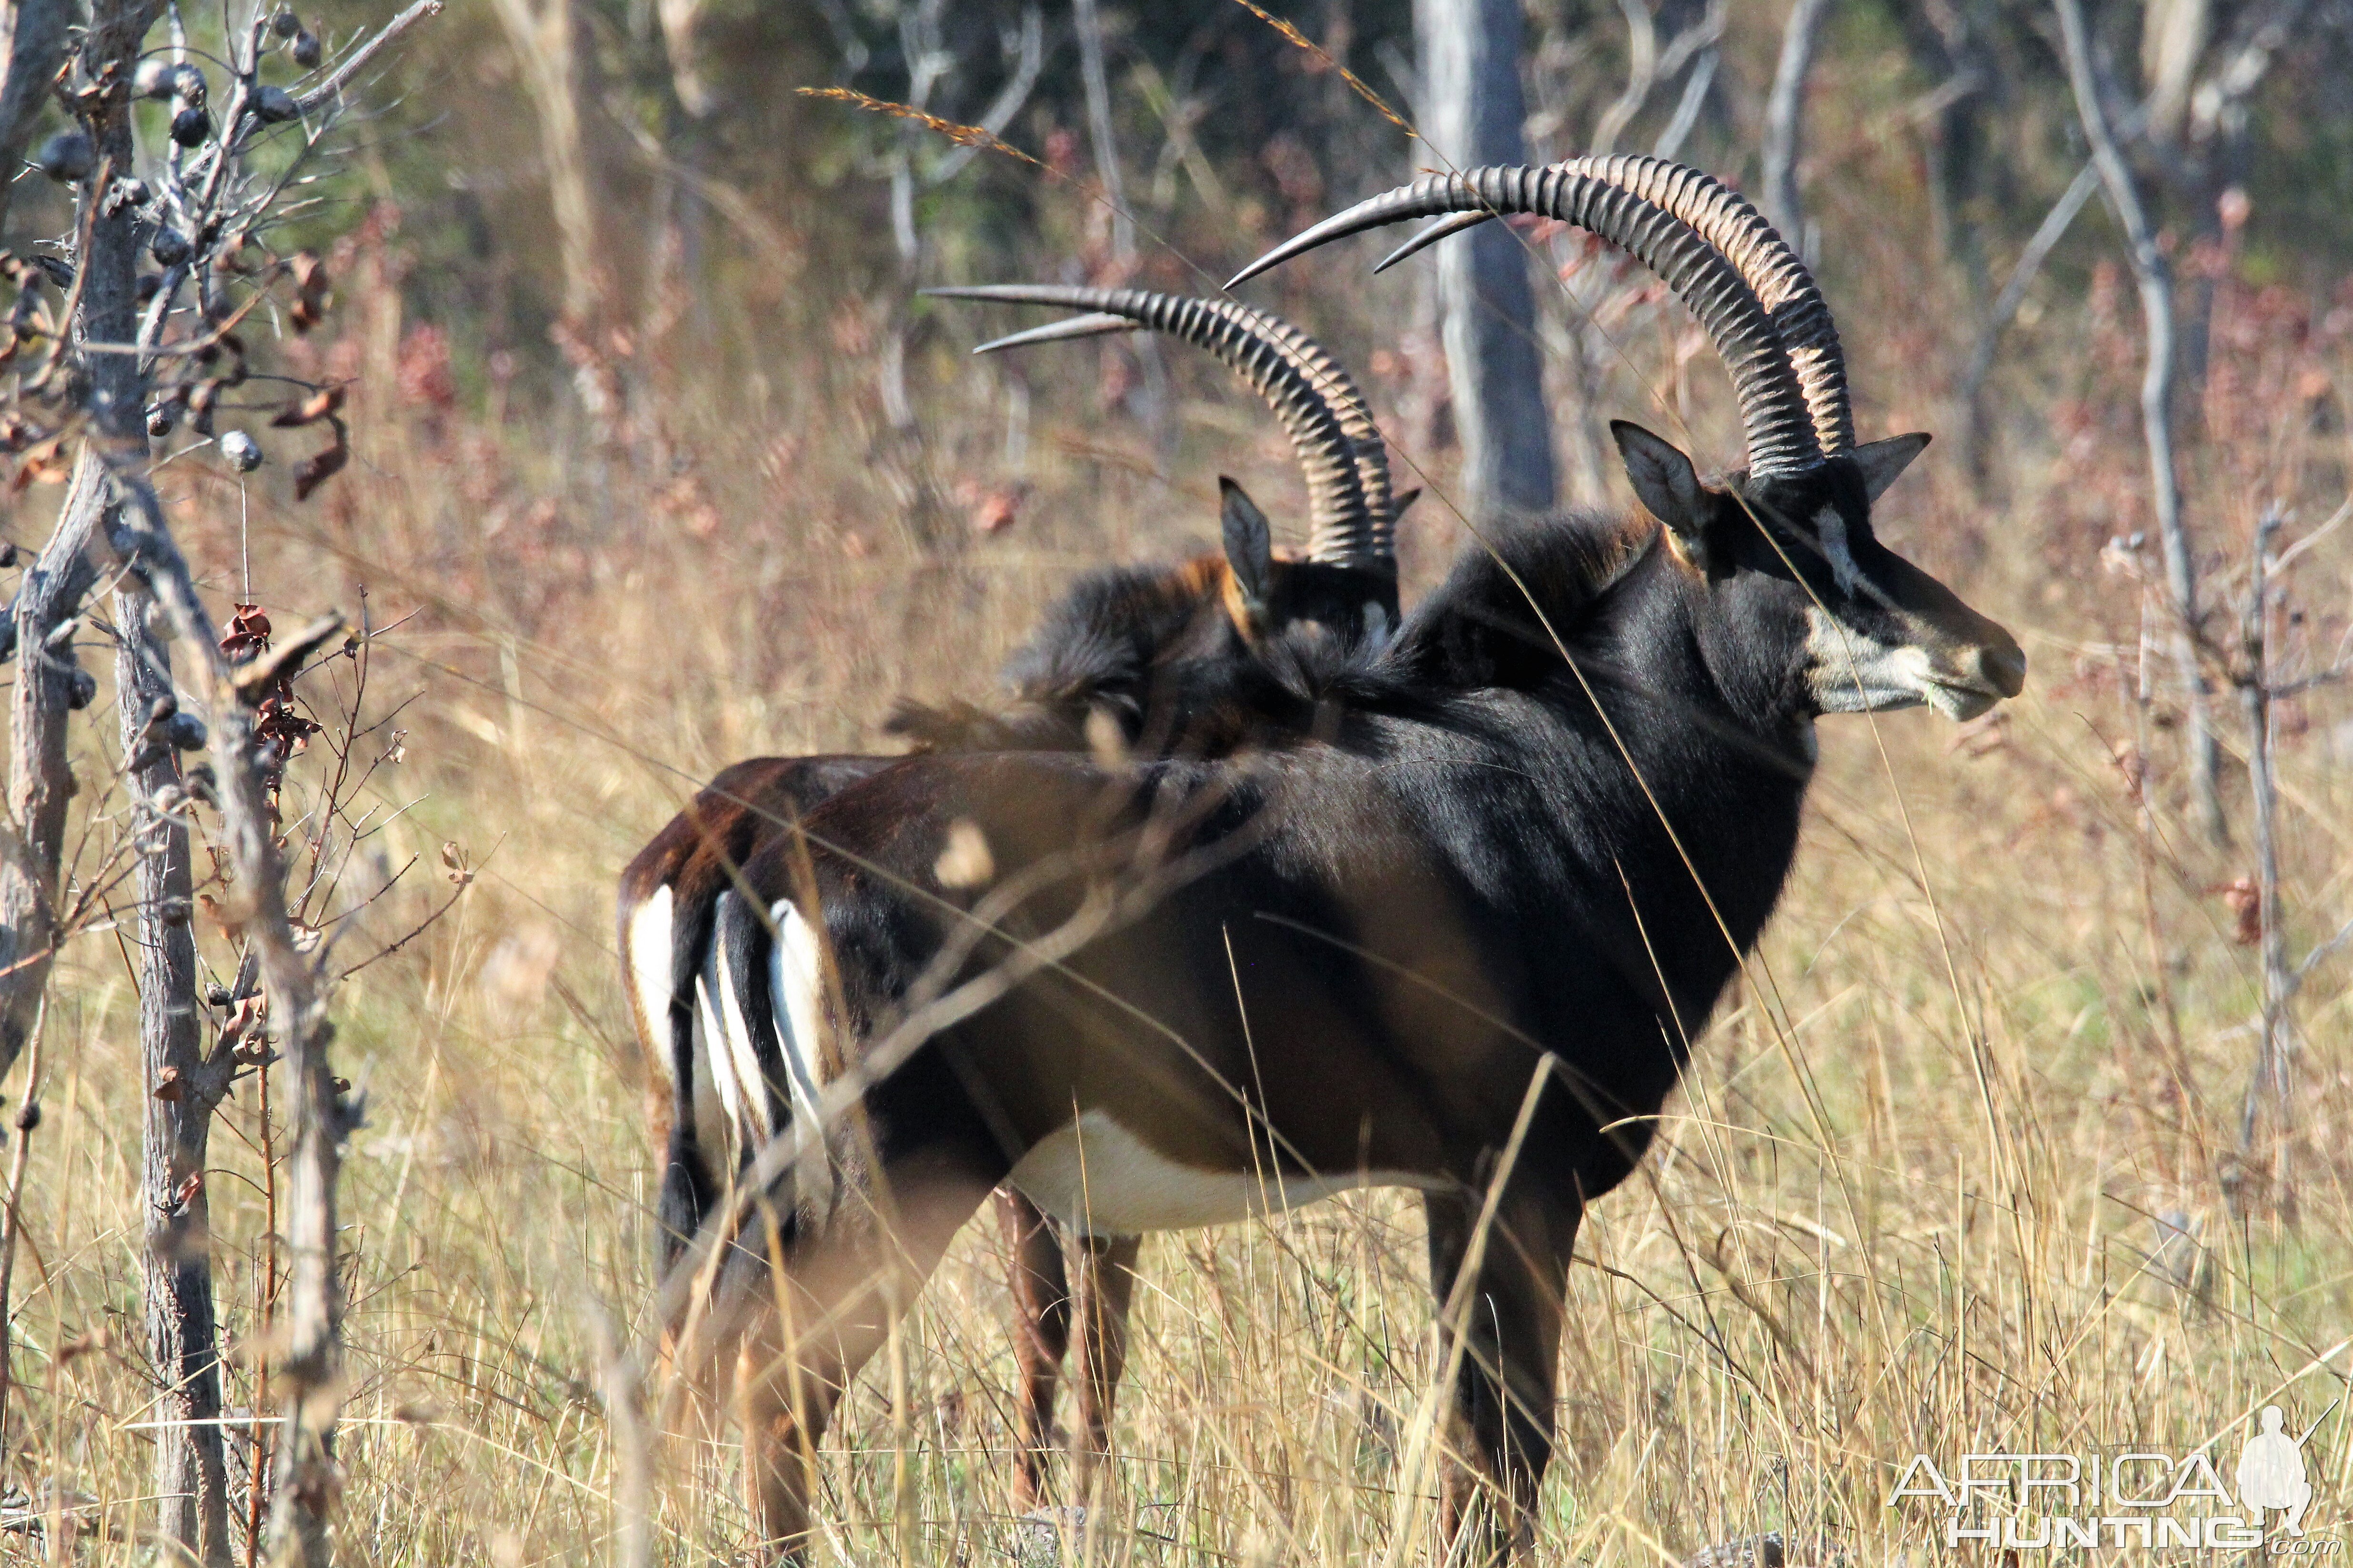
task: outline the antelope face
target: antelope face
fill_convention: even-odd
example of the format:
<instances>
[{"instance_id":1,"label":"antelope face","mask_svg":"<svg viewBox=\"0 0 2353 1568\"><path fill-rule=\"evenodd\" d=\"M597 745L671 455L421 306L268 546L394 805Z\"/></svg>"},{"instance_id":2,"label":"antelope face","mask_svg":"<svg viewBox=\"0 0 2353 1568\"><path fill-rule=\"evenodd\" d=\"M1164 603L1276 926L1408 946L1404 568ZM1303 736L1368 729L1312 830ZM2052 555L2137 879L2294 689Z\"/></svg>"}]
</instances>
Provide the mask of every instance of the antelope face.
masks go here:
<instances>
[{"instance_id":1,"label":"antelope face","mask_svg":"<svg viewBox=\"0 0 2353 1568\"><path fill-rule=\"evenodd\" d=\"M1928 441L1921 434L1860 446L1808 473L1749 480L1736 474L1722 488L1702 485L1684 454L1641 427L1620 422L1612 426L1640 498L1668 527L1678 555L1715 584L1740 577L1762 589L1803 627L1797 675L1812 713L1875 711L1926 705L1953 720L1969 720L2022 690L2027 658L2007 629L1972 610L1943 584L1876 541L1870 524L1871 505Z\"/></svg>"},{"instance_id":2,"label":"antelope face","mask_svg":"<svg viewBox=\"0 0 2353 1568\"><path fill-rule=\"evenodd\" d=\"M1319 628L1344 645L1378 649L1397 626L1398 606L1395 574L1310 560L1282 559L1273 553L1269 520L1235 480L1221 477L1221 531L1228 567L1223 596L1226 613L1245 642L1257 647L1274 634L1294 627Z\"/></svg>"}]
</instances>

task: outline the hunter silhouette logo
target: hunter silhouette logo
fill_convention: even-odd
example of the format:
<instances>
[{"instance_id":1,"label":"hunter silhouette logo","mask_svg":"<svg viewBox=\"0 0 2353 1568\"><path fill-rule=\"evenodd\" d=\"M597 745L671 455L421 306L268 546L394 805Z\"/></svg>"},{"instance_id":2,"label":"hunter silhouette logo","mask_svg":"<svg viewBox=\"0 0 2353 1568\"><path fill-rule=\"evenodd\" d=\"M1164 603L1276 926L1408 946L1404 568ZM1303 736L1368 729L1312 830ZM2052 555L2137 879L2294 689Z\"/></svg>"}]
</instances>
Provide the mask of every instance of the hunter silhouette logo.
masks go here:
<instances>
[{"instance_id":1,"label":"hunter silhouette logo","mask_svg":"<svg viewBox=\"0 0 2353 1568\"><path fill-rule=\"evenodd\" d=\"M2299 1436L2290 1437L2284 1429L2284 1415L2278 1405L2265 1405L2261 1412L2261 1431L2248 1440L2238 1462L2236 1476L2241 1505L2254 1511L2252 1522L2260 1530L2268 1510L2285 1511L2284 1528L2291 1537L2303 1537L2302 1519L2314 1493L2306 1475L2302 1446L2320 1424L2317 1419Z\"/></svg>"},{"instance_id":2,"label":"hunter silhouette logo","mask_svg":"<svg viewBox=\"0 0 2353 1568\"><path fill-rule=\"evenodd\" d=\"M1947 1548L1976 1542L2007 1552L2109 1549L2264 1550L2272 1555L2336 1555L2343 1542L2332 1537L2307 1536L2303 1524L2316 1494L2303 1447L2338 1405L2335 1401L2309 1426L2292 1434L2280 1405L2263 1405L2242 1448L2228 1488L2207 1445L2185 1452L1977 1453L1942 1469L1926 1455L1914 1455L1887 1500L1893 1509L1910 1500L1928 1500L1946 1510L1941 1533Z\"/></svg>"}]
</instances>

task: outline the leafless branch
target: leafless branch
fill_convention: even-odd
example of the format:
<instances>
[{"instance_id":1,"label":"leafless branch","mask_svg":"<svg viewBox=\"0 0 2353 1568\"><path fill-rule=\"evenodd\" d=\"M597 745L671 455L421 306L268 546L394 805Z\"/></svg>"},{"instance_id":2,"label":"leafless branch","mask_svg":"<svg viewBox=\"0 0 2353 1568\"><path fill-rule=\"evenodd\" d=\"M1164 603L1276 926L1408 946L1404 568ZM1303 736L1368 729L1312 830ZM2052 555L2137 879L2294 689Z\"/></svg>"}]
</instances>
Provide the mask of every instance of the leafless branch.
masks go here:
<instances>
[{"instance_id":1,"label":"leafless branch","mask_svg":"<svg viewBox=\"0 0 2353 1568\"><path fill-rule=\"evenodd\" d=\"M2100 179L2124 234L2142 307L2147 342L2141 404L2156 513L2172 612L2178 625L2174 643L2185 697L2191 768L2208 835L2218 844L2228 844L2231 834L2220 798L2219 748L2212 731L2206 679L2197 656L2196 638L2200 618L2196 563L2183 513L2173 436L2172 400L2177 362L2177 331L2171 271L2158 244L2139 185L2113 133L2080 0L2052 0L2063 37L2072 90Z\"/></svg>"}]
</instances>

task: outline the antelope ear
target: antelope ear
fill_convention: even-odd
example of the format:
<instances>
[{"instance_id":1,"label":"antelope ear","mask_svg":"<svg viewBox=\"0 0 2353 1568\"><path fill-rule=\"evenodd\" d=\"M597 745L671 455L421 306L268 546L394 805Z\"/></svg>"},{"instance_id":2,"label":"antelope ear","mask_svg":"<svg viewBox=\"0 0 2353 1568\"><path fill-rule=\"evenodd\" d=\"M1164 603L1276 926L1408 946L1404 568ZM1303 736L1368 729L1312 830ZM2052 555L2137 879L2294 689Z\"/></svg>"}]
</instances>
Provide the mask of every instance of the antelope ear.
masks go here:
<instances>
[{"instance_id":1,"label":"antelope ear","mask_svg":"<svg viewBox=\"0 0 2353 1568\"><path fill-rule=\"evenodd\" d=\"M1401 519L1409 509L1422 497L1423 489L1418 487L1405 491L1394 499L1392 504L1392 520Z\"/></svg>"},{"instance_id":2,"label":"antelope ear","mask_svg":"<svg viewBox=\"0 0 2353 1568\"><path fill-rule=\"evenodd\" d=\"M1928 433L1913 433L1861 445L1848 454L1860 468L1868 497L1874 502L1932 440Z\"/></svg>"},{"instance_id":3,"label":"antelope ear","mask_svg":"<svg viewBox=\"0 0 2353 1568\"><path fill-rule=\"evenodd\" d=\"M1226 557L1242 597L1253 613L1262 609L1272 593L1273 567L1270 521L1237 481L1220 475L1222 538Z\"/></svg>"},{"instance_id":4,"label":"antelope ear","mask_svg":"<svg viewBox=\"0 0 2353 1568\"><path fill-rule=\"evenodd\" d=\"M1645 508L1688 545L1696 545L1704 534L1708 516L1702 488L1689 458L1676 447L1637 425L1616 419L1609 425L1636 494Z\"/></svg>"}]
</instances>

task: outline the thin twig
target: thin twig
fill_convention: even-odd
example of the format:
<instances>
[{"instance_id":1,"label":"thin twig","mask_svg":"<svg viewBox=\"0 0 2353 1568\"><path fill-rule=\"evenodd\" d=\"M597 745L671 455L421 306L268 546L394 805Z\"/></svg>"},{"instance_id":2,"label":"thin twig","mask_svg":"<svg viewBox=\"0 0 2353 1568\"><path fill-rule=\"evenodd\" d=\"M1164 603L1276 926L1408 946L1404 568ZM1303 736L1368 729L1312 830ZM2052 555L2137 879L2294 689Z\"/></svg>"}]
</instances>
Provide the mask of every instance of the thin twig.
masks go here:
<instances>
[{"instance_id":1,"label":"thin twig","mask_svg":"<svg viewBox=\"0 0 2353 1568\"><path fill-rule=\"evenodd\" d=\"M353 51L324 81L297 100L306 115L337 94L381 50L417 21L442 13L445 0L417 0L384 26L374 37Z\"/></svg>"}]
</instances>

